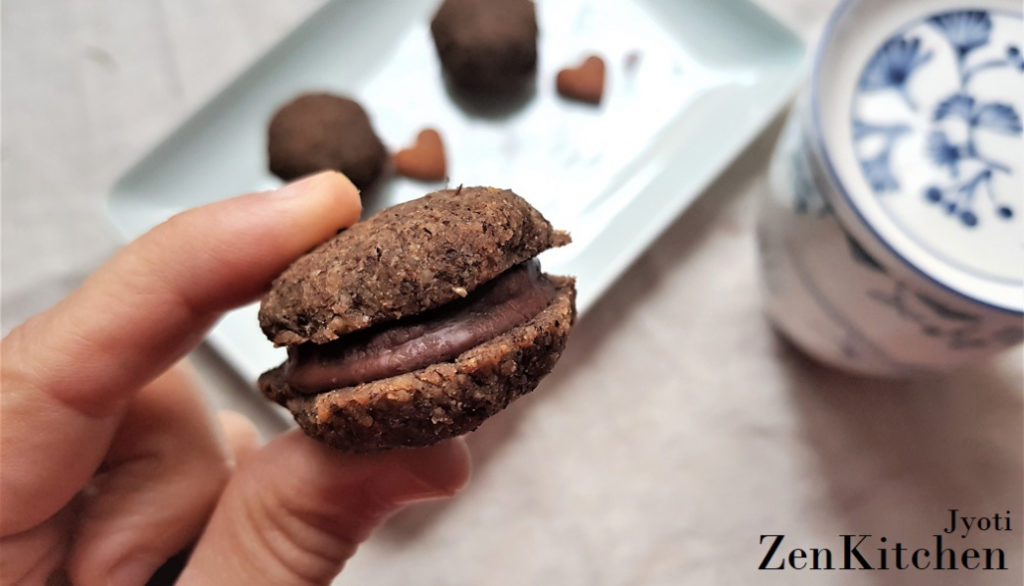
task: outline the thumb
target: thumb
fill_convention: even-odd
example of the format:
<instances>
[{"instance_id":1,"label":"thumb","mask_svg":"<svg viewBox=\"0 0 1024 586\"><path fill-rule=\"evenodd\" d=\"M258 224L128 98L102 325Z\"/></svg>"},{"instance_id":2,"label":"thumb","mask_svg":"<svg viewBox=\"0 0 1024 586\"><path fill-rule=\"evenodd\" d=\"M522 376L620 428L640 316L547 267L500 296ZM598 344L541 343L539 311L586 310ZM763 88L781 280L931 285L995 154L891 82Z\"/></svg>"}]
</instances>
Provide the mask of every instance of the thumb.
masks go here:
<instances>
[{"instance_id":1,"label":"thumb","mask_svg":"<svg viewBox=\"0 0 1024 586\"><path fill-rule=\"evenodd\" d=\"M470 469L468 449L461 438L425 448L403 449L369 456L338 453L302 435L297 429L275 440L246 460L227 486L178 583L183 585L204 584L276 584L319 585L330 583L363 540L390 513L413 501L453 496L467 481Z\"/></svg>"}]
</instances>

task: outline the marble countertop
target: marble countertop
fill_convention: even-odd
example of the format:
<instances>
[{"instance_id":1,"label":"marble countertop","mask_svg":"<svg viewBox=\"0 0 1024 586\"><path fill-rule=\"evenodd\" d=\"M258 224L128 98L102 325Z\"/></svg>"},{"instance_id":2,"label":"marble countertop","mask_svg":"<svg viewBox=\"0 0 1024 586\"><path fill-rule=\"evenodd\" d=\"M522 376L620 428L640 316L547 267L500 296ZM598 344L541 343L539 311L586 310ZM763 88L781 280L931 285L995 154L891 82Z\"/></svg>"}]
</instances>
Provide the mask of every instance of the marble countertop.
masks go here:
<instances>
[{"instance_id":1,"label":"marble countertop","mask_svg":"<svg viewBox=\"0 0 1024 586\"><path fill-rule=\"evenodd\" d=\"M540 389L490 421L469 438L477 469L469 488L450 502L415 507L394 517L366 543L337 582L343 584L673 584L1000 585L1021 583L1024 461L1024 381L1020 349L950 377L899 383L853 378L813 364L775 335L761 315L753 230L757 201L765 196L768 158L781 125L777 119L629 270L580 322L565 356ZM169 0L111 3L70 0L5 0L3 7L2 314L4 332L67 293L119 245L103 209L107 189L127 166L323 1ZM958 547L1003 547L1011 569L1004 572L774 572L757 570L767 548L760 535L785 534L784 549L826 547L842 552L841 534L870 534L913 547L931 547L955 508L971 516L1012 512L1015 530L946 538ZM284 425L209 349L199 348L194 355L213 403L247 412L269 437ZM833 4L833 0L760 0L761 5L812 41Z\"/></svg>"}]
</instances>

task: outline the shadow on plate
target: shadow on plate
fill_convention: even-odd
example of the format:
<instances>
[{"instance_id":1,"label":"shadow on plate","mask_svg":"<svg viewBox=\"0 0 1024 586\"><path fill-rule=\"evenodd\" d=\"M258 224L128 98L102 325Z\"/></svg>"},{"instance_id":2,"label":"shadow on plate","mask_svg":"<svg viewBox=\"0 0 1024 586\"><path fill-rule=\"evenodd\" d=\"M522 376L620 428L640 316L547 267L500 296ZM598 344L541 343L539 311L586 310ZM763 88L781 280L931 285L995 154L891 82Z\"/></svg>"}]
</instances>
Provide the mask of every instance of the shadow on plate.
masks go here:
<instances>
[{"instance_id":1,"label":"shadow on plate","mask_svg":"<svg viewBox=\"0 0 1024 586\"><path fill-rule=\"evenodd\" d=\"M496 122L500 122L508 119L524 108L537 93L536 76L532 77L523 87L516 91L506 92L474 92L462 89L454 85L449 76L444 74L444 85L446 93L450 100L469 116Z\"/></svg>"}]
</instances>

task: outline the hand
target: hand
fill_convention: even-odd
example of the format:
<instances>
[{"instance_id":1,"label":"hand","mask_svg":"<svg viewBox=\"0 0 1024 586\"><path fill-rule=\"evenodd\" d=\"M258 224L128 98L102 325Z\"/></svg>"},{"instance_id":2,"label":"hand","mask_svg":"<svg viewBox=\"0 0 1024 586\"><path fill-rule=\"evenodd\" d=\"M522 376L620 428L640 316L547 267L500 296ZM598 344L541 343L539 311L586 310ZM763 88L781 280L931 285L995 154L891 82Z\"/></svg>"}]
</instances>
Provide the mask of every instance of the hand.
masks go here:
<instances>
[{"instance_id":1,"label":"hand","mask_svg":"<svg viewBox=\"0 0 1024 586\"><path fill-rule=\"evenodd\" d=\"M461 439L422 449L358 456L336 453L293 430L259 449L256 431L241 415L212 417L184 366L177 364L224 311L256 299L293 259L357 220L361 211L357 189L339 173L323 173L272 192L251 194L189 210L166 221L118 253L62 302L12 331L2 342L2 400L0 502L0 581L6 584L41 584L63 571L74 584L142 585L169 556L196 543L179 584L327 584L381 519L405 502L453 495L468 479L469 458Z\"/></svg>"}]
</instances>

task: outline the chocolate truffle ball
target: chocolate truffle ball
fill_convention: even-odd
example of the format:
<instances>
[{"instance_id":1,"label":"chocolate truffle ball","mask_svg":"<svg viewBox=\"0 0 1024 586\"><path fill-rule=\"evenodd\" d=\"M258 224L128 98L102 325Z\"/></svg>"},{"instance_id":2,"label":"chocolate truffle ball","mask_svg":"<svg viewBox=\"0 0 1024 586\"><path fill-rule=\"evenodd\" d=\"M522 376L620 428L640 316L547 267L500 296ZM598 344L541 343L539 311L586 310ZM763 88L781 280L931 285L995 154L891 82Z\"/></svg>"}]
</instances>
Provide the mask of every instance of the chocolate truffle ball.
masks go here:
<instances>
[{"instance_id":1,"label":"chocolate truffle ball","mask_svg":"<svg viewBox=\"0 0 1024 586\"><path fill-rule=\"evenodd\" d=\"M536 71L538 30L534 5L531 0L444 0L431 22L431 30L442 66L454 86L463 90L489 92L506 92L521 89L532 79Z\"/></svg>"},{"instance_id":2,"label":"chocolate truffle ball","mask_svg":"<svg viewBox=\"0 0 1024 586\"><path fill-rule=\"evenodd\" d=\"M350 99L325 93L304 94L280 108L270 122L268 133L269 166L272 173L286 181L325 170L336 170L342 172L361 190L379 177L387 159L386 149L374 131L365 110L356 102Z\"/></svg>"}]
</instances>

